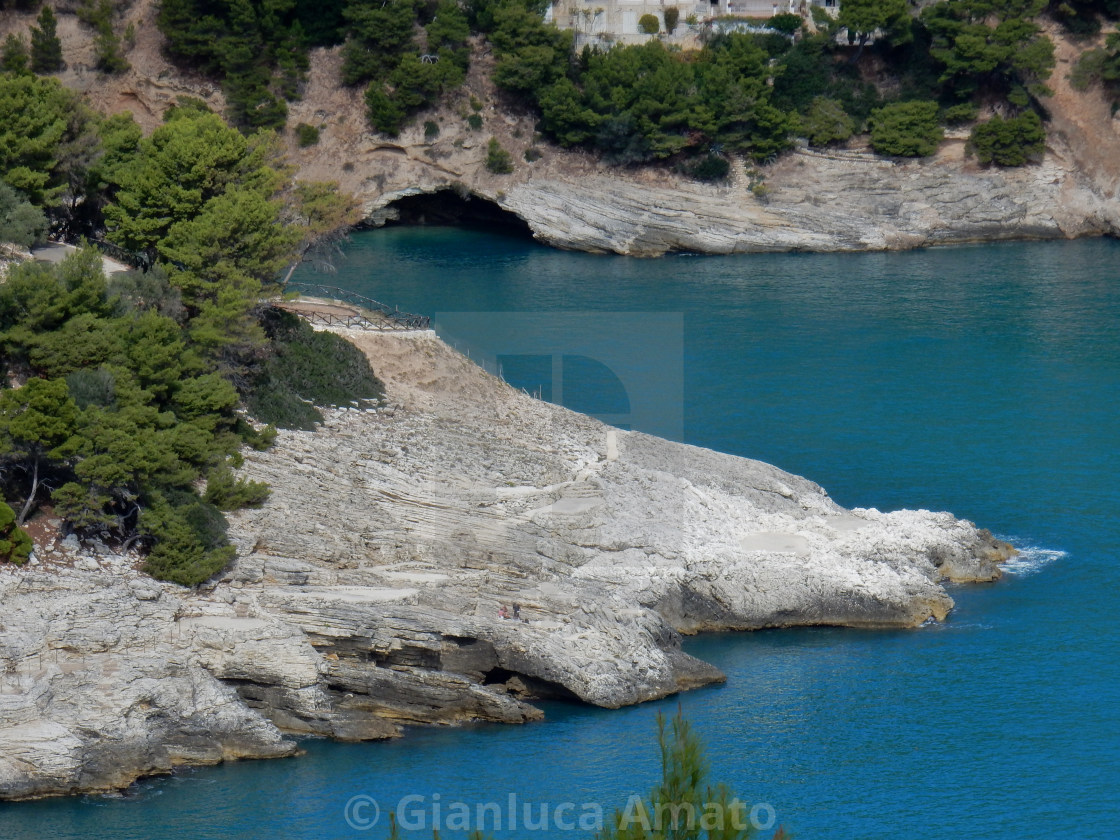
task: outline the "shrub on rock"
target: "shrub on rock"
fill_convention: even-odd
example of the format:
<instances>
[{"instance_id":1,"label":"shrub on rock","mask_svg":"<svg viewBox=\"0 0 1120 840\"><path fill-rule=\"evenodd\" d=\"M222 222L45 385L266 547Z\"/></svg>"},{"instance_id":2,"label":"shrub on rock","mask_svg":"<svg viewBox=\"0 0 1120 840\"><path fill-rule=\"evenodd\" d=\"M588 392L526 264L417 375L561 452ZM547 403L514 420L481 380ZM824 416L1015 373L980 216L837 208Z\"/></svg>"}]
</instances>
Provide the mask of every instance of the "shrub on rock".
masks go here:
<instances>
[{"instance_id":1,"label":"shrub on rock","mask_svg":"<svg viewBox=\"0 0 1120 840\"><path fill-rule=\"evenodd\" d=\"M937 103L932 101L911 101L893 103L873 111L871 118L871 146L878 154L908 157L923 157L931 155L935 152L943 136L943 131L939 121L939 111Z\"/></svg>"},{"instance_id":2,"label":"shrub on rock","mask_svg":"<svg viewBox=\"0 0 1120 840\"><path fill-rule=\"evenodd\" d=\"M16 523L16 515L10 506L0 501L0 562L10 562L21 565L27 561L33 548L31 539Z\"/></svg>"},{"instance_id":3,"label":"shrub on rock","mask_svg":"<svg viewBox=\"0 0 1120 840\"><path fill-rule=\"evenodd\" d=\"M1019 116L1006 119L997 116L974 127L968 144L981 163L1008 167L1021 166L1027 163L1041 160L1045 147L1045 132L1040 118L1035 112L1029 111Z\"/></svg>"}]
</instances>

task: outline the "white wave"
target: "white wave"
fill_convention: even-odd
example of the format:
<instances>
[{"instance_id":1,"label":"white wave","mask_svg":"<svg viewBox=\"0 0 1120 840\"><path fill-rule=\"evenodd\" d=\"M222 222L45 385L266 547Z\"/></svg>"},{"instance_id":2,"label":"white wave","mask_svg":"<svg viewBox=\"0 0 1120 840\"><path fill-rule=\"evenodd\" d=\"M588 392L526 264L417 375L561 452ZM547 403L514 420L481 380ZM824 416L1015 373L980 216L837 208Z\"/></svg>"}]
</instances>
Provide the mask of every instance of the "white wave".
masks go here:
<instances>
[{"instance_id":1,"label":"white wave","mask_svg":"<svg viewBox=\"0 0 1120 840\"><path fill-rule=\"evenodd\" d=\"M1019 554L1004 563L1000 564L1000 568L1007 574L1019 576L1027 576L1037 573L1054 562L1067 556L1067 552L1061 550L1047 549L1034 546L1025 546L1017 545Z\"/></svg>"}]
</instances>

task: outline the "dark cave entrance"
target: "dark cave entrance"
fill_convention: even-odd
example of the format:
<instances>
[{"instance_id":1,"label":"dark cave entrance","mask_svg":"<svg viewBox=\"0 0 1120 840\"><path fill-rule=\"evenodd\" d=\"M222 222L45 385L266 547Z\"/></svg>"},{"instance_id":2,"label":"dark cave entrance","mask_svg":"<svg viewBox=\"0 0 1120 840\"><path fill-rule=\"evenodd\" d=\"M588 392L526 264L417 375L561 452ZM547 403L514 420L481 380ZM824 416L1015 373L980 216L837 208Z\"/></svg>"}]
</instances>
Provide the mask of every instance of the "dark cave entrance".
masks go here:
<instances>
[{"instance_id":1,"label":"dark cave entrance","mask_svg":"<svg viewBox=\"0 0 1120 840\"><path fill-rule=\"evenodd\" d=\"M533 238L533 233L527 222L488 199L460 190L445 188L433 192L405 196L392 201L386 208L386 225L457 226L502 233L523 238Z\"/></svg>"}]
</instances>

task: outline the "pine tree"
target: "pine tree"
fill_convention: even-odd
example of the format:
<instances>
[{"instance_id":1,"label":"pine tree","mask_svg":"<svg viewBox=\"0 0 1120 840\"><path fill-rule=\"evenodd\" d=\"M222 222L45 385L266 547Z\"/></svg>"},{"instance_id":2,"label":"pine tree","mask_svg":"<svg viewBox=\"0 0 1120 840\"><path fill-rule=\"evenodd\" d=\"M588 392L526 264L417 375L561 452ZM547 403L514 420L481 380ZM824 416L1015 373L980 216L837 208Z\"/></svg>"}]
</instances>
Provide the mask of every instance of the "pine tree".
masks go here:
<instances>
[{"instance_id":1,"label":"pine tree","mask_svg":"<svg viewBox=\"0 0 1120 840\"><path fill-rule=\"evenodd\" d=\"M27 44L22 37L13 33L9 33L0 49L0 70L15 75L23 75L30 72L29 65L30 58Z\"/></svg>"},{"instance_id":2,"label":"pine tree","mask_svg":"<svg viewBox=\"0 0 1120 840\"><path fill-rule=\"evenodd\" d=\"M37 18L37 26L31 27L31 69L38 74L48 74L60 71L64 67L61 42L57 35L57 19L51 7L45 5Z\"/></svg>"},{"instance_id":3,"label":"pine tree","mask_svg":"<svg viewBox=\"0 0 1120 840\"><path fill-rule=\"evenodd\" d=\"M723 785L708 785L709 768L701 741L679 710L666 727L664 717L658 716L659 741L661 756L662 779L645 800L633 795L625 808L615 811L596 840L747 840L755 835L749 806ZM772 840L789 840L780 826Z\"/></svg>"},{"instance_id":4,"label":"pine tree","mask_svg":"<svg viewBox=\"0 0 1120 840\"><path fill-rule=\"evenodd\" d=\"M22 527L34 505L40 484L40 468L46 460L60 460L74 454L79 443L75 435L77 408L70 398L65 381L33 378L20 388L4 391L0 398L0 444L8 457L25 468L30 475L29 491L16 521Z\"/></svg>"}]
</instances>

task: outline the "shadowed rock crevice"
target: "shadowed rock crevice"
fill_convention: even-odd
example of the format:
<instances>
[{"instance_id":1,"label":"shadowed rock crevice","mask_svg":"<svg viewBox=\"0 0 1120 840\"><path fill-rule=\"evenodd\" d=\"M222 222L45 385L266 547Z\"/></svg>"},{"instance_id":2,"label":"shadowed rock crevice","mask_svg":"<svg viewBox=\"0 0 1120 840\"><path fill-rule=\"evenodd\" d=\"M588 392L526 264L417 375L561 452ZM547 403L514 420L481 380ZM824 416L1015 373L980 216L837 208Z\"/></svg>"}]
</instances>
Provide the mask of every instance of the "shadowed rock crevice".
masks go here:
<instances>
[{"instance_id":1,"label":"shadowed rock crevice","mask_svg":"<svg viewBox=\"0 0 1120 840\"><path fill-rule=\"evenodd\" d=\"M455 226L484 229L526 238L533 238L533 231L527 222L515 214L504 209L492 200L476 195L464 189L445 188L434 191L405 195L390 202L377 214L385 225L410 225Z\"/></svg>"},{"instance_id":2,"label":"shadowed rock crevice","mask_svg":"<svg viewBox=\"0 0 1120 840\"><path fill-rule=\"evenodd\" d=\"M588 705L573 692L561 684L495 666L484 676L483 685L496 686L521 700L558 700Z\"/></svg>"}]
</instances>

